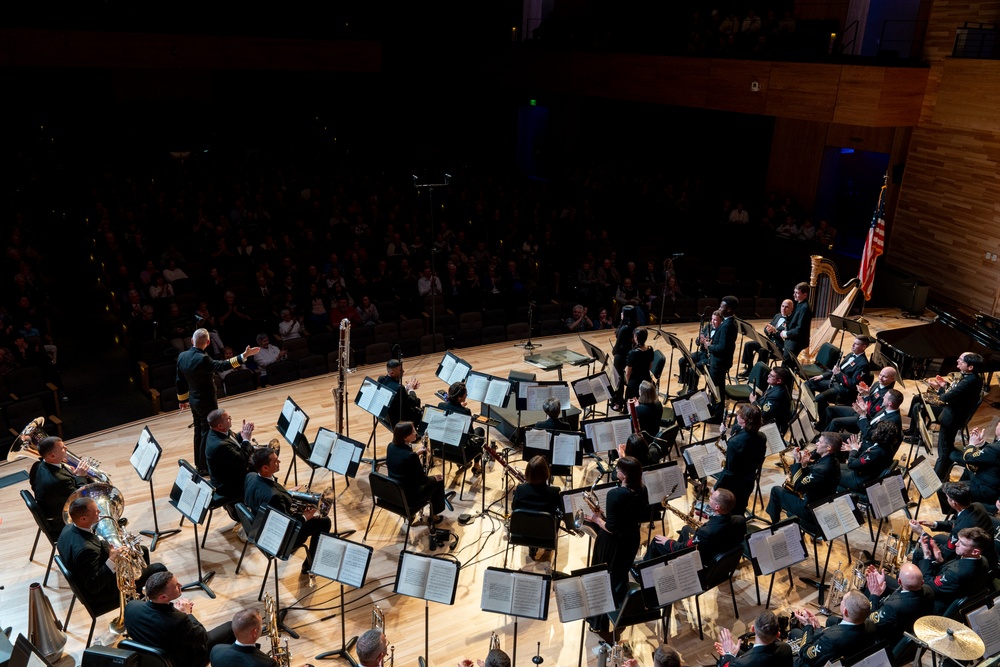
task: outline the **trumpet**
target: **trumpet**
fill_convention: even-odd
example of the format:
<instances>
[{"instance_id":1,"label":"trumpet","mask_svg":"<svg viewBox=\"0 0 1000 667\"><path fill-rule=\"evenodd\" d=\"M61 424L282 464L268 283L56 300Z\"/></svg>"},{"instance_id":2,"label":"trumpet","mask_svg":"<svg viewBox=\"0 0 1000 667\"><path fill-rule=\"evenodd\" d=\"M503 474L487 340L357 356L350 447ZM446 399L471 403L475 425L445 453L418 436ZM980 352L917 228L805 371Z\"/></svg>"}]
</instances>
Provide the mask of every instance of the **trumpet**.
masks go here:
<instances>
[{"instance_id":1,"label":"trumpet","mask_svg":"<svg viewBox=\"0 0 1000 667\"><path fill-rule=\"evenodd\" d=\"M286 636L283 641L279 631L279 626L277 616L277 607L273 598L269 593L264 593L264 600L265 607L264 620L264 631L269 637L271 645L271 656L280 667L289 667L291 655L288 645L288 640Z\"/></svg>"},{"instance_id":2,"label":"trumpet","mask_svg":"<svg viewBox=\"0 0 1000 667\"><path fill-rule=\"evenodd\" d=\"M501 649L500 639L495 631L491 633L489 644L489 651L497 650Z\"/></svg>"},{"instance_id":3,"label":"trumpet","mask_svg":"<svg viewBox=\"0 0 1000 667\"><path fill-rule=\"evenodd\" d=\"M44 424L44 417L38 417L27 424L12 444L6 459L9 463L24 457L42 459L38 448L39 442L50 436L41 428ZM100 470L100 462L91 457L80 457L67 449L65 455L65 463L78 472L98 482L105 484L111 484L110 477L104 472Z\"/></svg>"},{"instance_id":4,"label":"trumpet","mask_svg":"<svg viewBox=\"0 0 1000 667\"><path fill-rule=\"evenodd\" d=\"M384 636L385 632L385 617L380 607L377 604L372 607L372 614L371 629L380 631ZM394 659L394 645L388 645L389 655L388 667L393 667Z\"/></svg>"}]
</instances>

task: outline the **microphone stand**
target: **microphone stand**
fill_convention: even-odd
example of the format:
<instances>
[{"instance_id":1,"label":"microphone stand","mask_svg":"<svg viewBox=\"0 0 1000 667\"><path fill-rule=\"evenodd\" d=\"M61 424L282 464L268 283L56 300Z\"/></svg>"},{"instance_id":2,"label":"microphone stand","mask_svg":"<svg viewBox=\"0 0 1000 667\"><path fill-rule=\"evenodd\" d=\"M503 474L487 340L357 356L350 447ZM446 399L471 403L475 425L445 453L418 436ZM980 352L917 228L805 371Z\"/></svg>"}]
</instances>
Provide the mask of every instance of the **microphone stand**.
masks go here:
<instances>
[{"instance_id":1,"label":"microphone stand","mask_svg":"<svg viewBox=\"0 0 1000 667\"><path fill-rule=\"evenodd\" d=\"M531 336L533 324L533 320L534 302L529 302L529 308L528 312L529 318L529 328L527 341L515 345L513 346L522 348L525 350L530 351L543 346L540 344L534 344L531 339Z\"/></svg>"}]
</instances>

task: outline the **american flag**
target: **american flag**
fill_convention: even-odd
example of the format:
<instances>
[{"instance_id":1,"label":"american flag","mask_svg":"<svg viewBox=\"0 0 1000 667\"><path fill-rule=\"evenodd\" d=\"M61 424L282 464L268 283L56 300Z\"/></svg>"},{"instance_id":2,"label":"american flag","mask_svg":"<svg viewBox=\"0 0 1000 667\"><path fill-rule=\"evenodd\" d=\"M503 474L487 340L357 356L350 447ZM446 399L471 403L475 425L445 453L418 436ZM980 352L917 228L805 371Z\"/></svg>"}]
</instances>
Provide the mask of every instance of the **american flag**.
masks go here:
<instances>
[{"instance_id":1,"label":"american flag","mask_svg":"<svg viewBox=\"0 0 1000 667\"><path fill-rule=\"evenodd\" d=\"M876 260L884 252L885 230L885 201L887 186L883 184L881 188L877 206L872 218L861 259L858 277L861 282L861 288L864 293L866 301L870 300L874 280Z\"/></svg>"}]
</instances>

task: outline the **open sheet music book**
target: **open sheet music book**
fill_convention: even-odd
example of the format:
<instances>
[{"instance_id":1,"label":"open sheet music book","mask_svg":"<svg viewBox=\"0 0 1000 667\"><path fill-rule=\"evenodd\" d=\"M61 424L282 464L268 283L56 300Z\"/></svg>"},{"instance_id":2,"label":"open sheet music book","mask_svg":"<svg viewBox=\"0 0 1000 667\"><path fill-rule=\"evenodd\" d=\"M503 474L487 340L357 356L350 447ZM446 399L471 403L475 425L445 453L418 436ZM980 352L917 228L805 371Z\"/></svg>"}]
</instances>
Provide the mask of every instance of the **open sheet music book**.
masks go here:
<instances>
[{"instance_id":1,"label":"open sheet music book","mask_svg":"<svg viewBox=\"0 0 1000 667\"><path fill-rule=\"evenodd\" d=\"M997 604L1000 594L995 594L989 598L987 603L966 613L966 617L969 627L979 635L984 642L986 647L985 655L991 657L1000 653L1000 605Z\"/></svg>"},{"instance_id":2,"label":"open sheet music book","mask_svg":"<svg viewBox=\"0 0 1000 667\"><path fill-rule=\"evenodd\" d=\"M807 411L801 409L792 421L789 428L792 442L803 447L807 444L812 442L816 438L818 434L812 424Z\"/></svg>"},{"instance_id":3,"label":"open sheet music book","mask_svg":"<svg viewBox=\"0 0 1000 667\"><path fill-rule=\"evenodd\" d=\"M394 592L404 595L450 605L454 603L459 571L459 563L451 559L433 556L427 556L404 551L400 555Z\"/></svg>"},{"instance_id":4,"label":"open sheet music book","mask_svg":"<svg viewBox=\"0 0 1000 667\"><path fill-rule=\"evenodd\" d=\"M446 352L436 372L437 377L449 385L453 383L465 381L472 368L469 363L450 352Z\"/></svg>"},{"instance_id":5,"label":"open sheet music book","mask_svg":"<svg viewBox=\"0 0 1000 667\"><path fill-rule=\"evenodd\" d=\"M584 378L572 383L572 387L576 395L581 407L586 407L610 400L612 392L609 379L606 373L602 372Z\"/></svg>"},{"instance_id":6,"label":"open sheet music book","mask_svg":"<svg viewBox=\"0 0 1000 667\"><path fill-rule=\"evenodd\" d=\"M308 460L316 465L320 466L347 477L352 477L356 474L365 445L348 437L339 435L334 431L321 427L318 432Z\"/></svg>"},{"instance_id":7,"label":"open sheet music book","mask_svg":"<svg viewBox=\"0 0 1000 667\"><path fill-rule=\"evenodd\" d=\"M357 588L363 587L373 549L369 546L360 544L325 533L320 535L315 558L311 568L311 573Z\"/></svg>"},{"instance_id":8,"label":"open sheet music book","mask_svg":"<svg viewBox=\"0 0 1000 667\"><path fill-rule=\"evenodd\" d=\"M277 429L289 444L294 446L299 438L303 436L309 418L299 407L291 397L286 397L277 424Z\"/></svg>"},{"instance_id":9,"label":"open sheet music book","mask_svg":"<svg viewBox=\"0 0 1000 667\"><path fill-rule=\"evenodd\" d=\"M585 436L593 442L595 452L603 452L615 450L618 444L627 442L628 438L633 432L630 417L611 418L594 420L583 422Z\"/></svg>"},{"instance_id":10,"label":"open sheet music book","mask_svg":"<svg viewBox=\"0 0 1000 667\"><path fill-rule=\"evenodd\" d=\"M613 612L616 608L612 593L609 570L603 566L576 571L568 578L557 580L553 583L560 622L564 623Z\"/></svg>"},{"instance_id":11,"label":"open sheet music book","mask_svg":"<svg viewBox=\"0 0 1000 667\"><path fill-rule=\"evenodd\" d=\"M170 496L176 509L195 524L199 524L203 521L214 493L214 487L197 473L192 467L184 465L184 462L179 462L179 469Z\"/></svg>"},{"instance_id":12,"label":"open sheet music book","mask_svg":"<svg viewBox=\"0 0 1000 667\"><path fill-rule=\"evenodd\" d=\"M936 494L942 488L943 483L938 477L931 462L922 456L918 456L914 460L908 471L908 475L916 487L922 499L926 499Z\"/></svg>"},{"instance_id":13,"label":"open sheet music book","mask_svg":"<svg viewBox=\"0 0 1000 667\"><path fill-rule=\"evenodd\" d=\"M875 518L882 519L897 511L904 509L909 504L902 475L898 470L891 474L883 478L865 484L866 492L870 502Z\"/></svg>"},{"instance_id":14,"label":"open sheet music book","mask_svg":"<svg viewBox=\"0 0 1000 667\"><path fill-rule=\"evenodd\" d=\"M830 541L859 527L860 523L855 513L855 506L851 498L850 493L845 491L839 495L820 501L811 507L816 521L819 525L826 539Z\"/></svg>"},{"instance_id":15,"label":"open sheet music book","mask_svg":"<svg viewBox=\"0 0 1000 667\"><path fill-rule=\"evenodd\" d=\"M268 555L276 557L280 559L285 557L291 543L301 526L295 519L271 507L265 507L258 511L267 512L260 527L258 534L255 539L257 546Z\"/></svg>"},{"instance_id":16,"label":"open sheet music book","mask_svg":"<svg viewBox=\"0 0 1000 667\"><path fill-rule=\"evenodd\" d=\"M693 394L688 399L677 399L672 402L672 406L676 417L680 418L682 422L682 426L687 427L700 422L705 421L711 418L711 402L708 394L702 390Z\"/></svg>"},{"instance_id":17,"label":"open sheet music book","mask_svg":"<svg viewBox=\"0 0 1000 667\"><path fill-rule=\"evenodd\" d=\"M577 510L582 510L584 516L592 515L592 511L583 498L583 492L590 489L588 486L582 488L566 490L561 493L563 504L564 516L569 517L570 522L572 522L572 518ZM594 492L598 499L599 505L605 513L607 509L607 496L610 491L618 486L617 483L605 483L593 487Z\"/></svg>"},{"instance_id":18,"label":"open sheet music book","mask_svg":"<svg viewBox=\"0 0 1000 667\"><path fill-rule=\"evenodd\" d=\"M881 646L875 651L861 657L852 657L841 662L842 667L892 667L892 662L885 647Z\"/></svg>"},{"instance_id":19,"label":"open sheet music book","mask_svg":"<svg viewBox=\"0 0 1000 667\"><path fill-rule=\"evenodd\" d=\"M509 380L473 371L466 379L466 387L468 394L468 399L497 407L503 407L510 393L511 384Z\"/></svg>"},{"instance_id":20,"label":"open sheet music book","mask_svg":"<svg viewBox=\"0 0 1000 667\"><path fill-rule=\"evenodd\" d=\"M534 450L543 451L548 453L551 465L556 466L574 466L582 462L582 456L577 456L581 449L581 437L578 433L552 432L542 429L527 429L524 434L525 439L524 444L525 450Z\"/></svg>"},{"instance_id":21,"label":"open sheet music book","mask_svg":"<svg viewBox=\"0 0 1000 667\"><path fill-rule=\"evenodd\" d=\"M756 575L768 575L807 559L808 555L797 518L792 518L750 534L748 538L748 544Z\"/></svg>"},{"instance_id":22,"label":"open sheet music book","mask_svg":"<svg viewBox=\"0 0 1000 667\"><path fill-rule=\"evenodd\" d=\"M670 461L643 468L643 482L647 488L650 505L658 505L665 499L670 500L681 497L686 496L686 484L681 466L675 461Z\"/></svg>"},{"instance_id":23,"label":"open sheet music book","mask_svg":"<svg viewBox=\"0 0 1000 667\"><path fill-rule=\"evenodd\" d=\"M721 474L724 468L724 456L713 443L692 445L682 450L682 455L689 466L693 466L696 478L700 479Z\"/></svg>"},{"instance_id":24,"label":"open sheet music book","mask_svg":"<svg viewBox=\"0 0 1000 667\"><path fill-rule=\"evenodd\" d=\"M519 386L519 392L526 402L526 409L530 411L541 411L544 401L550 397L553 397L560 401L561 410L566 410L571 407L570 392L569 386L566 382L538 383L521 382Z\"/></svg>"},{"instance_id":25,"label":"open sheet music book","mask_svg":"<svg viewBox=\"0 0 1000 667\"><path fill-rule=\"evenodd\" d=\"M761 426L759 432L765 436L767 440L766 451L766 456L770 456L775 455L785 450L787 446L780 432L776 423L772 422Z\"/></svg>"},{"instance_id":26,"label":"open sheet music book","mask_svg":"<svg viewBox=\"0 0 1000 667\"><path fill-rule=\"evenodd\" d=\"M551 576L534 573L530 573L489 567L484 571L481 605L481 610L546 621L550 594Z\"/></svg>"},{"instance_id":27,"label":"open sheet music book","mask_svg":"<svg viewBox=\"0 0 1000 667\"><path fill-rule=\"evenodd\" d=\"M392 401L394 397L394 392L380 385L369 377L365 377L355 399L355 404L370 414L377 418L381 417L385 409Z\"/></svg>"},{"instance_id":28,"label":"open sheet music book","mask_svg":"<svg viewBox=\"0 0 1000 667\"><path fill-rule=\"evenodd\" d=\"M655 590L657 606L661 607L702 592L699 573L702 568L701 555L692 547L668 556L649 566L639 568L642 588Z\"/></svg>"},{"instance_id":29,"label":"open sheet music book","mask_svg":"<svg viewBox=\"0 0 1000 667\"><path fill-rule=\"evenodd\" d=\"M455 412L451 412L430 406L424 406L423 420L427 425L425 433L431 440L455 446L459 446L464 435L469 432L472 419L471 415L467 415Z\"/></svg>"},{"instance_id":30,"label":"open sheet music book","mask_svg":"<svg viewBox=\"0 0 1000 667\"><path fill-rule=\"evenodd\" d=\"M148 427L144 427L141 433L130 459L131 464L139 476L144 481L148 481L159 460L162 453L162 449L153 437Z\"/></svg>"}]
</instances>

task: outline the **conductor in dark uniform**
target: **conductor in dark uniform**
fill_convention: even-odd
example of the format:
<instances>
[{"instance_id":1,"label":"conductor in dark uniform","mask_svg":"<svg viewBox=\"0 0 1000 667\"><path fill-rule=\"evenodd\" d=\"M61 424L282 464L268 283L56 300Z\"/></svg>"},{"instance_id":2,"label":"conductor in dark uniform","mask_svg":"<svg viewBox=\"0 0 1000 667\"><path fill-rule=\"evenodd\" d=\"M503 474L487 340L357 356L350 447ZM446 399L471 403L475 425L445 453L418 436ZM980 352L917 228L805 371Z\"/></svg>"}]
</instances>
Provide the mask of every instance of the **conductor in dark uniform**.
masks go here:
<instances>
[{"instance_id":1,"label":"conductor in dark uniform","mask_svg":"<svg viewBox=\"0 0 1000 667\"><path fill-rule=\"evenodd\" d=\"M419 456L425 452L423 445L415 451L411 446L417 437L413 422L401 421L393 428L393 440L386 449L386 462L388 477L401 485L411 511L415 512L430 501L431 507L430 525L436 525L443 521L442 513L446 506L445 489L442 475L429 475L424 472Z\"/></svg>"},{"instance_id":2,"label":"conductor in dark uniform","mask_svg":"<svg viewBox=\"0 0 1000 667\"><path fill-rule=\"evenodd\" d=\"M235 614L232 621L232 630L236 638L234 644L218 644L212 647L210 654L210 660L212 667L277 667L277 661L264 653L258 646L257 641L260 637L262 632L262 620L259 612L255 609L242 609Z\"/></svg>"},{"instance_id":3,"label":"conductor in dark uniform","mask_svg":"<svg viewBox=\"0 0 1000 667\"><path fill-rule=\"evenodd\" d=\"M29 475L29 481L38 504L46 519L46 532L53 541L58 539L65 525L63 518L63 509L68 498L87 481L75 476L76 470L71 471L64 466L67 449L61 438L50 436L42 439L38 446L40 460L32 465Z\"/></svg>"},{"instance_id":4,"label":"conductor in dark uniform","mask_svg":"<svg viewBox=\"0 0 1000 667\"><path fill-rule=\"evenodd\" d=\"M177 362L176 388L180 409L184 410L190 407L194 423L194 464L200 473L207 472L206 441L209 430L207 417L210 412L218 408L218 402L214 377L215 372L239 368L260 349L248 346L243 353L224 361L215 361L205 352L210 343L210 335L206 329L196 329L192 336L192 347L179 355Z\"/></svg>"},{"instance_id":5,"label":"conductor in dark uniform","mask_svg":"<svg viewBox=\"0 0 1000 667\"><path fill-rule=\"evenodd\" d=\"M120 551L119 547L112 549L107 541L93 532L94 528L101 520L98 504L91 497L80 497L71 503L69 512L72 523L65 525L57 543L59 553L65 564L86 594L88 603L96 608L110 609L117 605L120 599L116 572ZM146 580L154 573L167 570L161 563L148 564L148 549L142 548L145 565L140 576L136 580L136 588L140 593Z\"/></svg>"},{"instance_id":6,"label":"conductor in dark uniform","mask_svg":"<svg viewBox=\"0 0 1000 667\"><path fill-rule=\"evenodd\" d=\"M777 640L780 629L778 620L774 612L766 610L759 614L753 623L754 645L750 650L740 653L739 642L734 639L731 632L726 628L720 629L720 641L714 645L720 656L716 667L792 667L793 657L790 647L784 642Z\"/></svg>"},{"instance_id":7,"label":"conductor in dark uniform","mask_svg":"<svg viewBox=\"0 0 1000 667\"><path fill-rule=\"evenodd\" d=\"M797 450L795 454L796 462L790 468L794 482L793 492L777 484L771 488L767 511L772 524L778 523L782 509L788 514L800 517L804 523L815 524L811 512L806 507L812 503L835 494L840 480L840 466L836 456L842 445L842 440L839 434L824 431L819 438L815 451Z\"/></svg>"},{"instance_id":8,"label":"conductor in dark uniform","mask_svg":"<svg viewBox=\"0 0 1000 667\"><path fill-rule=\"evenodd\" d=\"M416 424L420 422L422 415L421 402L414 391L420 387L420 383L417 378L413 378L403 383L404 370L402 361L397 359L390 359L387 363L386 375L378 377L378 383L394 393L393 398L386 409L386 417L391 428L401 421L408 421Z\"/></svg>"},{"instance_id":9,"label":"conductor in dark uniform","mask_svg":"<svg viewBox=\"0 0 1000 667\"><path fill-rule=\"evenodd\" d=\"M709 499L709 505L715 515L695 530L686 525L679 531L679 539L674 540L661 535L655 536L643 556L643 561L678 551L696 544L704 566L708 566L717 555L733 549L743 541L746 535L746 520L744 516L730 514L735 500L732 492L727 489L715 489Z\"/></svg>"},{"instance_id":10,"label":"conductor in dark uniform","mask_svg":"<svg viewBox=\"0 0 1000 667\"><path fill-rule=\"evenodd\" d=\"M236 434L231 431L232 419L226 410L216 409L209 413L208 418L209 430L206 449L208 466L217 499L226 499L226 507L232 517L236 519L235 513L231 506L243 500L246 475L251 472L250 459L253 452L253 447L250 441L254 428L254 423L244 421L240 433Z\"/></svg>"},{"instance_id":11,"label":"conductor in dark uniform","mask_svg":"<svg viewBox=\"0 0 1000 667\"><path fill-rule=\"evenodd\" d=\"M779 334L784 342L784 349L785 357L794 359L803 350L809 347L811 331L812 310L808 302L810 286L805 282L799 282L793 290L793 298L796 304L784 330Z\"/></svg>"},{"instance_id":12,"label":"conductor in dark uniform","mask_svg":"<svg viewBox=\"0 0 1000 667\"><path fill-rule=\"evenodd\" d=\"M310 507L302 514L292 514L292 498L287 491L274 477L280 467L280 461L276 452L267 446L254 451L251 457L251 464L255 472L246 475L244 487L244 502L255 515L267 506L271 507L291 517L299 523L300 527L294 546L296 549L309 540L308 554L301 568L303 574L308 573L314 558L318 544L318 537L321 533L330 532L331 520L327 517L318 516L318 508Z\"/></svg>"},{"instance_id":13,"label":"conductor in dark uniform","mask_svg":"<svg viewBox=\"0 0 1000 667\"><path fill-rule=\"evenodd\" d=\"M841 623L820 629L822 624L812 612L803 609L794 612L805 630L795 629L790 632L791 639L802 638L801 647L797 658L794 663L796 667L821 667L838 658L852 656L873 647L878 641L875 625L868 619L871 608L871 604L865 595L859 591L851 591L844 595L840 605Z\"/></svg>"}]
</instances>

